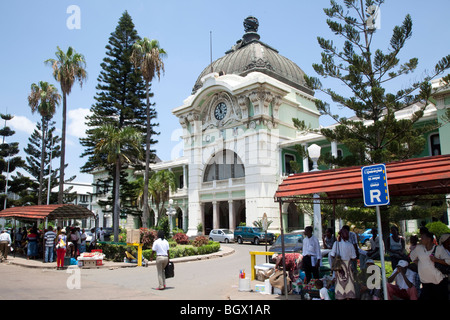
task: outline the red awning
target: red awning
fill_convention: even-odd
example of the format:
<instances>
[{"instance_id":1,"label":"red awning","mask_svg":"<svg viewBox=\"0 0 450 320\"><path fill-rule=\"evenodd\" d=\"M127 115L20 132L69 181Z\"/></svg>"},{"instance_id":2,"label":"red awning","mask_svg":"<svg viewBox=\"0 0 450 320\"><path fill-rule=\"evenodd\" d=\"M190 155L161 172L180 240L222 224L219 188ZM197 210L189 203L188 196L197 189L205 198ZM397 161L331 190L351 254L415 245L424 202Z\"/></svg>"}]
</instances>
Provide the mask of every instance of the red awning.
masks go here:
<instances>
[{"instance_id":1,"label":"red awning","mask_svg":"<svg viewBox=\"0 0 450 320\"><path fill-rule=\"evenodd\" d=\"M386 170L390 197L401 196L410 196L432 194L450 194L450 155L443 155L405 160L386 164ZM275 196L276 201L284 201L293 200L301 196L309 195L319 193L326 193L328 199L348 199L363 198L361 170L361 167L344 168L295 174L287 178L280 184Z\"/></svg>"},{"instance_id":2,"label":"red awning","mask_svg":"<svg viewBox=\"0 0 450 320\"><path fill-rule=\"evenodd\" d=\"M0 212L0 218L32 219L43 219L48 218L49 220L60 219L77 219L90 218L95 215L88 209L80 205L66 204L61 205L57 204L55 205L40 205L32 206L14 207L6 209Z\"/></svg>"}]
</instances>

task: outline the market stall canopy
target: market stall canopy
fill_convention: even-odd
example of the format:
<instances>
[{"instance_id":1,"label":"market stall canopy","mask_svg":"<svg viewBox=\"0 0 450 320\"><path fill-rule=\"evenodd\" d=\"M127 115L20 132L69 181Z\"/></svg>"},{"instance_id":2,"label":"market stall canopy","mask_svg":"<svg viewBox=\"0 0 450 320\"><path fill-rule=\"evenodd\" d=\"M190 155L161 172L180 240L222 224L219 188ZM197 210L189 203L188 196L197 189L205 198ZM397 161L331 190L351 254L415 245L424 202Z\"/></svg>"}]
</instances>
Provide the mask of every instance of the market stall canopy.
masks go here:
<instances>
[{"instance_id":1,"label":"market stall canopy","mask_svg":"<svg viewBox=\"0 0 450 320\"><path fill-rule=\"evenodd\" d=\"M83 206L70 204L57 204L53 205L40 205L32 206L14 207L6 209L0 212L0 218L32 219L43 219L48 218L48 220L61 219L79 219L95 217L94 216L93 212Z\"/></svg>"},{"instance_id":2,"label":"market stall canopy","mask_svg":"<svg viewBox=\"0 0 450 320\"><path fill-rule=\"evenodd\" d=\"M433 194L450 194L450 155L444 155L440 156L436 156L412 159L390 163L386 164L389 193L391 197L400 196L411 196ZM350 199L363 198L361 167L352 167L295 174L287 178L280 184L275 196L275 201L294 201L301 196L310 195L318 193L326 193L328 199Z\"/></svg>"}]
</instances>

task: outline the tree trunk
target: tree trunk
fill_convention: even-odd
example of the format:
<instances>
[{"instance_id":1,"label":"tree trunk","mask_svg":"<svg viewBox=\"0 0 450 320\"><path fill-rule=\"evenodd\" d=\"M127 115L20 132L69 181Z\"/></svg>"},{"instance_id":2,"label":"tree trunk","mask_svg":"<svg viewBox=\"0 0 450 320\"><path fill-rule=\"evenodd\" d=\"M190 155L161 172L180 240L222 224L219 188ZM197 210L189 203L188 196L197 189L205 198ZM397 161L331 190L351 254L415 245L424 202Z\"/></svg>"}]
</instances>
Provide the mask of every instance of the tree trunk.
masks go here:
<instances>
[{"instance_id":1,"label":"tree trunk","mask_svg":"<svg viewBox=\"0 0 450 320\"><path fill-rule=\"evenodd\" d=\"M41 140L42 145L41 152L41 157L40 170L39 179L38 200L38 205L41 205L42 203L43 177L44 173L45 155L46 134L47 128L47 121L46 121L44 116L42 116L42 122L41 131L42 129Z\"/></svg>"},{"instance_id":2,"label":"tree trunk","mask_svg":"<svg viewBox=\"0 0 450 320\"><path fill-rule=\"evenodd\" d=\"M119 237L119 228L120 206L120 196L119 192L120 188L120 171L121 167L120 163L120 159L117 159L115 167L115 176L114 197L113 218L114 243L119 241L118 235Z\"/></svg>"},{"instance_id":3,"label":"tree trunk","mask_svg":"<svg viewBox=\"0 0 450 320\"><path fill-rule=\"evenodd\" d=\"M64 178L65 156L65 151L66 129L66 113L67 109L66 102L66 94L63 90L63 108L62 115L63 113L62 123L62 127L61 148L60 169L59 185L58 200L58 204L63 204L64 188Z\"/></svg>"},{"instance_id":4,"label":"tree trunk","mask_svg":"<svg viewBox=\"0 0 450 320\"><path fill-rule=\"evenodd\" d=\"M142 222L144 227L148 227L149 214L148 199L148 193L149 175L150 153L150 139L151 135L150 114L150 110L149 87L149 83L150 82L146 81L146 89L147 107L146 105L147 121L146 125L147 131L146 140L145 163L144 181L143 202L143 217Z\"/></svg>"}]
</instances>

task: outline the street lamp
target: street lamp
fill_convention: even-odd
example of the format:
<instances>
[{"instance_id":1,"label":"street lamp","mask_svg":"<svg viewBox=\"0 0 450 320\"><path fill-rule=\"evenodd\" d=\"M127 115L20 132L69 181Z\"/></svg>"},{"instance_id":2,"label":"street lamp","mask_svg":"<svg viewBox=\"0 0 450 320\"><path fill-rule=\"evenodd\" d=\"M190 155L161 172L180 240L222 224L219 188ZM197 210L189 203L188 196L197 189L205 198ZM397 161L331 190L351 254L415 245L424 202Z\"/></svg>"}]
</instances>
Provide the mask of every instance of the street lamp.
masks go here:
<instances>
[{"instance_id":1,"label":"street lamp","mask_svg":"<svg viewBox=\"0 0 450 320\"><path fill-rule=\"evenodd\" d=\"M316 144L313 144L309 146L308 149L309 156L313 162L313 170L311 171L319 171L318 166L318 160L320 157L321 151L321 147Z\"/></svg>"},{"instance_id":2,"label":"street lamp","mask_svg":"<svg viewBox=\"0 0 450 320\"><path fill-rule=\"evenodd\" d=\"M169 228L170 228L169 232L169 236L172 236L173 230L172 224L173 216L175 215L176 211L172 206L173 206L173 199L169 199L169 205L167 210L167 214L169 218Z\"/></svg>"},{"instance_id":3,"label":"street lamp","mask_svg":"<svg viewBox=\"0 0 450 320\"><path fill-rule=\"evenodd\" d=\"M314 206L313 204L314 212L314 232L315 236L319 239L322 239L322 231L321 210L320 203L318 199L320 195L316 193L313 195L314 199ZM320 158L321 148L321 147L316 144L313 144L308 147L308 150L309 156L313 162L313 168L312 172L317 171L319 171L318 166L318 159Z\"/></svg>"}]
</instances>

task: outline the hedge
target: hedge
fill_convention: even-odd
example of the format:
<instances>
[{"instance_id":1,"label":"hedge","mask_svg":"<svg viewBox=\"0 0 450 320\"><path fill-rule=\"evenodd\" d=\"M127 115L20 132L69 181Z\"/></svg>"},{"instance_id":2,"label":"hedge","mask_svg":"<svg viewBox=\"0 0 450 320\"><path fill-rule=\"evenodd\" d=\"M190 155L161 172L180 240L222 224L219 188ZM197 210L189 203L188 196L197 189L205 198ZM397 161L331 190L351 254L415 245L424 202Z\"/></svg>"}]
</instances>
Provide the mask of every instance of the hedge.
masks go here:
<instances>
[{"instance_id":1,"label":"hedge","mask_svg":"<svg viewBox=\"0 0 450 320\"><path fill-rule=\"evenodd\" d=\"M216 252L220 250L220 244L217 242L209 241L209 243L203 246L197 247L190 245L183 245L173 246L177 243L171 243L170 251L170 258L185 257L185 256L202 255L208 254ZM105 259L115 262L122 262L125 256L125 253L128 247L127 245L123 244L100 243L97 248L102 250L103 254L105 254ZM150 260L150 256L152 252L152 249L143 250L143 256L145 259ZM136 249L135 247L132 247L132 254L137 256Z\"/></svg>"}]
</instances>

